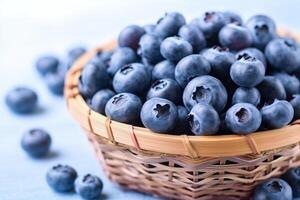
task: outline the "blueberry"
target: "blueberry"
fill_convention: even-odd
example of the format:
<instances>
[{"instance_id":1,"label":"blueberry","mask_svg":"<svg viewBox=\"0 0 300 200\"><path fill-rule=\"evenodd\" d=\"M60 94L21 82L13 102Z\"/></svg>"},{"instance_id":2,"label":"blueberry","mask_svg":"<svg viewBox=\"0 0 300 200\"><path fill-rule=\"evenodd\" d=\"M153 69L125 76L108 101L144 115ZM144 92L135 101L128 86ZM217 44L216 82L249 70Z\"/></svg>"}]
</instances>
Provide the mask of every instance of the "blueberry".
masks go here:
<instances>
[{"instance_id":1,"label":"blueberry","mask_svg":"<svg viewBox=\"0 0 300 200\"><path fill-rule=\"evenodd\" d=\"M95 56L92 58L90 62L94 63L99 66L103 65L107 68L109 67L109 63L112 55L114 53L111 51L101 51L97 52Z\"/></svg>"},{"instance_id":2,"label":"blueberry","mask_svg":"<svg viewBox=\"0 0 300 200\"><path fill-rule=\"evenodd\" d=\"M117 73L116 73L113 79L113 85L114 89L117 93L126 92L132 93L137 95L142 94L144 94L148 89L151 83L151 76L149 76L149 73L144 65L139 63L134 63L123 66Z\"/></svg>"},{"instance_id":3,"label":"blueberry","mask_svg":"<svg viewBox=\"0 0 300 200\"><path fill-rule=\"evenodd\" d=\"M300 59L299 55L300 53L300 49L299 44L295 43L297 42L292 39L284 38L278 38L269 42L267 46L266 45L265 54L267 59L273 69L280 70L288 72L292 72L296 70L300 65Z\"/></svg>"},{"instance_id":4,"label":"blueberry","mask_svg":"<svg viewBox=\"0 0 300 200\"><path fill-rule=\"evenodd\" d=\"M160 51L161 39L154 35L149 34L145 34L145 35L141 37L141 39L139 43L139 48L138 52L140 56L144 58L151 64L155 64L164 59L160 53Z\"/></svg>"},{"instance_id":5,"label":"blueberry","mask_svg":"<svg viewBox=\"0 0 300 200\"><path fill-rule=\"evenodd\" d=\"M75 61L76 60L87 51L86 50L84 47L78 46L76 47L71 48L68 52L68 56L71 60Z\"/></svg>"},{"instance_id":6,"label":"blueberry","mask_svg":"<svg viewBox=\"0 0 300 200\"><path fill-rule=\"evenodd\" d=\"M49 134L45 131L41 129L30 129L23 134L21 141L21 145L24 151L33 157L42 157L46 155L49 151L51 143L51 138Z\"/></svg>"},{"instance_id":7,"label":"blueberry","mask_svg":"<svg viewBox=\"0 0 300 200\"><path fill-rule=\"evenodd\" d=\"M194 134L199 136L202 135L213 135L219 130L220 120L219 116L216 110L211 106L205 103L198 103L193 107L188 116L188 120L190 124L191 129Z\"/></svg>"},{"instance_id":8,"label":"blueberry","mask_svg":"<svg viewBox=\"0 0 300 200\"><path fill-rule=\"evenodd\" d=\"M77 179L75 183L75 189L78 194L84 199L88 200L92 200L99 199L101 196L103 188L103 183L100 178L94 175L87 174L81 178Z\"/></svg>"},{"instance_id":9,"label":"blueberry","mask_svg":"<svg viewBox=\"0 0 300 200\"><path fill-rule=\"evenodd\" d=\"M217 79L213 77L208 75L203 75L205 76L200 76L195 78L191 80L185 88L183 94L183 100L185 107L189 110L191 110L193 106L197 104L198 103L206 103L211 105L215 109L219 112L223 110L227 102L227 93L225 88L223 84Z\"/></svg>"},{"instance_id":10,"label":"blueberry","mask_svg":"<svg viewBox=\"0 0 300 200\"><path fill-rule=\"evenodd\" d=\"M154 82L151 87L149 91L148 90L147 99L149 99L154 97L158 97L170 100L171 101L177 105L181 102L182 93L181 89L179 85L175 80L166 78L168 79L161 79Z\"/></svg>"},{"instance_id":11,"label":"blueberry","mask_svg":"<svg viewBox=\"0 0 300 200\"><path fill-rule=\"evenodd\" d=\"M256 15L252 17L246 22L246 27L248 28L251 33L253 40L253 46L261 50L264 50L265 46L273 39L277 37L276 28L276 26L274 22L270 17L263 15Z\"/></svg>"},{"instance_id":12,"label":"blueberry","mask_svg":"<svg viewBox=\"0 0 300 200\"><path fill-rule=\"evenodd\" d=\"M238 103L234 105L226 112L225 122L226 120L226 126L233 132L237 134L244 134L242 135L248 134L254 132L260 127L262 119L262 117L259 111L256 107L251 104L247 103Z\"/></svg>"},{"instance_id":13,"label":"blueberry","mask_svg":"<svg viewBox=\"0 0 300 200\"><path fill-rule=\"evenodd\" d=\"M164 61L157 63L154 67L152 73L152 79L153 81L165 78L175 79L175 65L171 62L167 60L164 60Z\"/></svg>"},{"instance_id":14,"label":"blueberry","mask_svg":"<svg viewBox=\"0 0 300 200\"><path fill-rule=\"evenodd\" d=\"M20 114L25 114L32 113L37 107L38 101L38 97L36 93L36 92L29 88L25 87L16 87L8 92L5 99L7 106L14 112Z\"/></svg>"},{"instance_id":15,"label":"blueberry","mask_svg":"<svg viewBox=\"0 0 300 200\"><path fill-rule=\"evenodd\" d=\"M182 88L184 88L189 82L191 80L195 77L209 74L209 73L211 69L210 63L202 56L197 54L193 54L185 57L178 62L175 69L175 78Z\"/></svg>"},{"instance_id":16,"label":"blueberry","mask_svg":"<svg viewBox=\"0 0 300 200\"><path fill-rule=\"evenodd\" d=\"M262 62L255 58L247 55L242 57L241 58L232 64L230 71L230 75L232 80L238 85L242 87L253 87L257 85L263 81L265 73L265 68Z\"/></svg>"},{"instance_id":17,"label":"blueberry","mask_svg":"<svg viewBox=\"0 0 300 200\"><path fill-rule=\"evenodd\" d=\"M68 192L74 190L74 184L75 180L77 177L77 172L71 167L67 165L63 165L59 164L54 166L49 169L46 175L46 180L48 184L51 188L57 192Z\"/></svg>"},{"instance_id":18,"label":"blueberry","mask_svg":"<svg viewBox=\"0 0 300 200\"><path fill-rule=\"evenodd\" d=\"M225 23L227 24L231 23L240 24L240 25L243 24L243 21L240 15L234 12L228 11L226 11L222 13L224 18L225 18Z\"/></svg>"},{"instance_id":19,"label":"blueberry","mask_svg":"<svg viewBox=\"0 0 300 200\"><path fill-rule=\"evenodd\" d=\"M173 37L169 37L167 38L161 43L160 50L161 53L164 58L172 62L176 63L184 57L193 53L193 49L190 43L179 37L175 36Z\"/></svg>"},{"instance_id":20,"label":"blueberry","mask_svg":"<svg viewBox=\"0 0 300 200\"><path fill-rule=\"evenodd\" d=\"M300 95L298 94L294 95L293 94L292 100L291 98L290 102L293 107L294 111L294 119L300 119Z\"/></svg>"},{"instance_id":21,"label":"blueberry","mask_svg":"<svg viewBox=\"0 0 300 200\"><path fill-rule=\"evenodd\" d=\"M244 49L240 51L236 54L236 59L238 60L242 57L244 57L249 56L254 57L259 60L263 63L266 68L267 66L267 64L266 59L263 52L262 53L259 49L255 48L248 48Z\"/></svg>"},{"instance_id":22,"label":"blueberry","mask_svg":"<svg viewBox=\"0 0 300 200\"><path fill-rule=\"evenodd\" d=\"M140 111L142 107L142 102L139 97L133 94L127 93L121 93L112 97L106 104L105 108L105 112L106 116L110 118L110 119L129 124L134 124L138 122L139 121L139 117Z\"/></svg>"},{"instance_id":23,"label":"blueberry","mask_svg":"<svg viewBox=\"0 0 300 200\"><path fill-rule=\"evenodd\" d=\"M184 134L188 135L190 132L189 124L188 119L188 115L189 113L187 109L183 106L177 106L178 114L178 116L176 125L175 129L175 133L180 134Z\"/></svg>"},{"instance_id":24,"label":"blueberry","mask_svg":"<svg viewBox=\"0 0 300 200\"><path fill-rule=\"evenodd\" d=\"M279 80L283 85L285 89L287 97L291 98L293 94L298 94L299 92L300 87L300 83L297 77L293 75L293 76L283 72L279 73L272 74L275 76L273 77L275 77L279 79Z\"/></svg>"},{"instance_id":25,"label":"blueberry","mask_svg":"<svg viewBox=\"0 0 300 200\"><path fill-rule=\"evenodd\" d=\"M159 20L156 25L155 28L154 33L163 39L169 37L176 35L177 35L180 28L182 26L186 23L185 19L183 15L177 12L169 12L171 13L166 13L165 16L160 19Z\"/></svg>"},{"instance_id":26,"label":"blueberry","mask_svg":"<svg viewBox=\"0 0 300 200\"><path fill-rule=\"evenodd\" d=\"M126 47L124 47L116 49L111 57L109 66L107 70L109 74L109 75L113 76L120 68L127 64L135 62L138 60L136 53L131 49Z\"/></svg>"},{"instance_id":27,"label":"blueberry","mask_svg":"<svg viewBox=\"0 0 300 200\"><path fill-rule=\"evenodd\" d=\"M190 24L186 25L185 25L180 28L179 33L178 35L182 38L187 41L191 44L193 49L193 53L199 53L202 49L206 47L207 43L206 44L206 40L203 34L200 30L199 28L194 25Z\"/></svg>"},{"instance_id":28,"label":"blueberry","mask_svg":"<svg viewBox=\"0 0 300 200\"><path fill-rule=\"evenodd\" d=\"M91 104L91 108L95 111L99 113L104 115L105 113L105 109L106 103L107 103L109 99L115 95L115 92L109 89L104 89L99 91L92 97Z\"/></svg>"},{"instance_id":29,"label":"blueberry","mask_svg":"<svg viewBox=\"0 0 300 200\"><path fill-rule=\"evenodd\" d=\"M219 41L221 45L227 47L231 50L236 51L246 48L250 47L251 46L253 41L250 31L245 27L235 24L228 24L222 28L219 33Z\"/></svg>"},{"instance_id":30,"label":"blueberry","mask_svg":"<svg viewBox=\"0 0 300 200\"><path fill-rule=\"evenodd\" d=\"M297 168L292 168L287 171L281 178L287 182L291 187L294 199L300 197L300 184L299 186L300 178L300 169L299 167Z\"/></svg>"},{"instance_id":31,"label":"blueberry","mask_svg":"<svg viewBox=\"0 0 300 200\"><path fill-rule=\"evenodd\" d=\"M230 53L228 48L221 47L217 46L213 46L212 48L206 49L201 52L201 55L210 63L211 67L211 74L221 80L222 80L222 82L227 80L230 79L229 74L231 65L234 63L235 59L234 54Z\"/></svg>"},{"instance_id":32,"label":"blueberry","mask_svg":"<svg viewBox=\"0 0 300 200\"><path fill-rule=\"evenodd\" d=\"M276 78L272 76L265 76L264 79L257 87L261 95L261 102L262 104L266 103L271 102L275 99L283 100L286 99L286 93L283 84Z\"/></svg>"},{"instance_id":33,"label":"blueberry","mask_svg":"<svg viewBox=\"0 0 300 200\"><path fill-rule=\"evenodd\" d=\"M45 75L49 73L53 73L56 72L60 63L59 59L56 57L52 55L46 55L41 57L37 60L35 65L37 70L41 75Z\"/></svg>"},{"instance_id":34,"label":"blueberry","mask_svg":"<svg viewBox=\"0 0 300 200\"><path fill-rule=\"evenodd\" d=\"M155 132L164 133L174 130L176 125L178 113L177 108L174 103L166 99L160 98L152 98L147 101L144 104L142 108L140 116L143 124L145 127Z\"/></svg>"},{"instance_id":35,"label":"blueberry","mask_svg":"<svg viewBox=\"0 0 300 200\"><path fill-rule=\"evenodd\" d=\"M255 188L253 196L253 200L292 200L293 198L292 194L292 190L290 186L283 180L282 179L272 178L262 183Z\"/></svg>"},{"instance_id":36,"label":"blueberry","mask_svg":"<svg viewBox=\"0 0 300 200\"><path fill-rule=\"evenodd\" d=\"M261 109L262 119L265 126L269 128L274 128L274 129L283 127L283 126L287 125L292 121L294 114L294 110L291 104L288 102L284 100L279 100L275 99L274 102L268 105L263 106Z\"/></svg>"},{"instance_id":37,"label":"blueberry","mask_svg":"<svg viewBox=\"0 0 300 200\"><path fill-rule=\"evenodd\" d=\"M241 103L249 103L255 105L253 106L257 106L260 102L260 95L259 90L253 87L251 88L240 87L238 88L237 88L233 95L232 100L232 104Z\"/></svg>"},{"instance_id":38,"label":"blueberry","mask_svg":"<svg viewBox=\"0 0 300 200\"><path fill-rule=\"evenodd\" d=\"M144 25L143 27L146 33L149 34L154 34L155 29L156 25L152 24L146 24L148 25Z\"/></svg>"},{"instance_id":39,"label":"blueberry","mask_svg":"<svg viewBox=\"0 0 300 200\"><path fill-rule=\"evenodd\" d=\"M137 25L130 25L126 27L120 32L118 39L118 43L120 47L128 47L134 49L132 50L137 50L140 39L145 33L145 30L141 27Z\"/></svg>"},{"instance_id":40,"label":"blueberry","mask_svg":"<svg viewBox=\"0 0 300 200\"><path fill-rule=\"evenodd\" d=\"M45 81L48 88L53 94L58 95L63 95L64 91L64 88L65 78L64 74L60 72L55 72L57 73L50 73L45 76Z\"/></svg>"}]
</instances>

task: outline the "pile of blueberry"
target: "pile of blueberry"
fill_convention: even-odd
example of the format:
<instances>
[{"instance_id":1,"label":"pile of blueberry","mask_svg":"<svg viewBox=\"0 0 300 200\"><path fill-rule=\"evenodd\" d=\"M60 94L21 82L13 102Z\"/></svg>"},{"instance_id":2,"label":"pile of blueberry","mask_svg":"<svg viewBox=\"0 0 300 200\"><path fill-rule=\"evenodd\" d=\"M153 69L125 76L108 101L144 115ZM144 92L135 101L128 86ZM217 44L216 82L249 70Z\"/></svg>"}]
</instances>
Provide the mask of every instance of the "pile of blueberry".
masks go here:
<instances>
[{"instance_id":1,"label":"pile of blueberry","mask_svg":"<svg viewBox=\"0 0 300 200\"><path fill-rule=\"evenodd\" d=\"M187 23L183 15L177 12L170 12L158 20L157 23L144 26L132 25L125 27L119 34L117 47L111 51L101 51L85 65L80 78L79 89L82 95L93 110L107 116L113 120L147 128L155 132L164 133L204 135L214 135L222 133L248 134L260 130L265 130L279 128L289 124L292 120L300 118L300 97L299 93L300 85L300 45L293 39L277 35L275 22L269 17L264 15L255 15L244 23L240 16L231 12L207 12Z\"/></svg>"}]
</instances>

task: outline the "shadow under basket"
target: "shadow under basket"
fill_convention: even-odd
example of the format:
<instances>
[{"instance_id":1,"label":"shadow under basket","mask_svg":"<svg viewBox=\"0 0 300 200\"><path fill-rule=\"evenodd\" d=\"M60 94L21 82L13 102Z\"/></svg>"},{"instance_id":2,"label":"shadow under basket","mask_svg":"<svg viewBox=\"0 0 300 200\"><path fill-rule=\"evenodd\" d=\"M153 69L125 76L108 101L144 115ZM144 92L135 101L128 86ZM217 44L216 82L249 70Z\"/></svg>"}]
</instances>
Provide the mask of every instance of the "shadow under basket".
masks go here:
<instances>
[{"instance_id":1,"label":"shadow under basket","mask_svg":"<svg viewBox=\"0 0 300 200\"><path fill-rule=\"evenodd\" d=\"M300 150L299 146L300 136L300 122L296 120L293 124L280 129L255 133L247 136L232 135L216 136L196 136L157 134L152 132L147 129L133 126L113 121L91 110L79 93L78 84L81 71L86 63L99 51L113 49L117 43L113 41L86 53L76 62L67 75L65 87L65 96L69 111L85 131L89 140L95 149L96 154L108 176L111 180L127 188L170 199L186 200L199 199L197 200L216 199L218 195L222 199L249 199L255 185L269 178L279 176L290 168L300 166ZM281 30L280 35L290 35L300 41L300 36Z\"/></svg>"}]
</instances>

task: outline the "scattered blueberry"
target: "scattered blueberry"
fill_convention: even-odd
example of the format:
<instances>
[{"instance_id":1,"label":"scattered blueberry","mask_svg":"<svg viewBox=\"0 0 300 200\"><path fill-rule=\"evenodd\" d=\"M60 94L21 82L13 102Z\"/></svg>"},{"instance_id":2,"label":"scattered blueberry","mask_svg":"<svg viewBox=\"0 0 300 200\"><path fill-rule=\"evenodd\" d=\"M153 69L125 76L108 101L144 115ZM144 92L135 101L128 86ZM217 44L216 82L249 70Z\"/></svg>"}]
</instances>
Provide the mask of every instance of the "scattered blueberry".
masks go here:
<instances>
[{"instance_id":1,"label":"scattered blueberry","mask_svg":"<svg viewBox=\"0 0 300 200\"><path fill-rule=\"evenodd\" d=\"M134 49L132 50L137 50L139 43L141 37L145 34L145 30L141 27L137 25L130 25L126 27L120 32L118 39L118 43L120 47L128 47Z\"/></svg>"},{"instance_id":2,"label":"scattered blueberry","mask_svg":"<svg viewBox=\"0 0 300 200\"><path fill-rule=\"evenodd\" d=\"M164 61L157 63L154 67L152 73L152 80L154 81L165 78L175 79L175 65L171 62L167 60L164 60Z\"/></svg>"},{"instance_id":3,"label":"scattered blueberry","mask_svg":"<svg viewBox=\"0 0 300 200\"><path fill-rule=\"evenodd\" d=\"M228 11L226 11L222 13L225 20L226 25L227 24L232 23L242 25L243 23L243 21L240 15L234 12Z\"/></svg>"},{"instance_id":4,"label":"scattered blueberry","mask_svg":"<svg viewBox=\"0 0 300 200\"><path fill-rule=\"evenodd\" d=\"M64 89L65 77L63 73L57 72L55 73L50 73L45 76L45 81L48 88L53 94L58 95L63 95L64 91Z\"/></svg>"},{"instance_id":5,"label":"scattered blueberry","mask_svg":"<svg viewBox=\"0 0 300 200\"><path fill-rule=\"evenodd\" d=\"M300 184L299 186L300 178L300 168L292 168L288 170L281 178L287 182L291 187L294 199L300 197Z\"/></svg>"},{"instance_id":6,"label":"scattered blueberry","mask_svg":"<svg viewBox=\"0 0 300 200\"><path fill-rule=\"evenodd\" d=\"M155 64L164 59L160 53L160 51L161 39L154 35L150 34L146 34L140 38L138 54L144 58L151 64Z\"/></svg>"},{"instance_id":7,"label":"scattered blueberry","mask_svg":"<svg viewBox=\"0 0 300 200\"><path fill-rule=\"evenodd\" d=\"M233 95L232 100L232 104L241 103L249 103L255 106L259 105L260 101L260 95L259 90L253 87L251 88L240 87L238 88L237 88Z\"/></svg>"},{"instance_id":8,"label":"scattered blueberry","mask_svg":"<svg viewBox=\"0 0 300 200\"><path fill-rule=\"evenodd\" d=\"M293 75L293 76L283 72L279 73L275 73L274 76L274 77L278 78L280 82L281 82L285 89L287 97L291 98L293 94L298 94L299 92L300 87L300 83L297 77Z\"/></svg>"},{"instance_id":9,"label":"scattered blueberry","mask_svg":"<svg viewBox=\"0 0 300 200\"><path fill-rule=\"evenodd\" d=\"M88 174L78 179L77 179L75 183L75 189L78 195L79 194L83 199L90 200L95 200L100 198L102 193L103 187L103 183L100 178L94 175Z\"/></svg>"},{"instance_id":10,"label":"scattered blueberry","mask_svg":"<svg viewBox=\"0 0 300 200\"><path fill-rule=\"evenodd\" d=\"M109 89L104 89L99 91L92 97L91 104L91 108L95 111L99 113L104 115L105 113L105 108L106 104L110 98L111 99L115 94L115 92Z\"/></svg>"},{"instance_id":11,"label":"scattered blueberry","mask_svg":"<svg viewBox=\"0 0 300 200\"><path fill-rule=\"evenodd\" d=\"M84 47L78 46L76 47L71 48L68 52L68 57L74 62L76 60L87 51L86 50Z\"/></svg>"},{"instance_id":12,"label":"scattered blueberry","mask_svg":"<svg viewBox=\"0 0 300 200\"><path fill-rule=\"evenodd\" d=\"M40 57L36 62L36 68L39 73L44 76L45 75L49 73L55 73L57 70L60 63L59 59L56 57L52 55L47 55Z\"/></svg>"},{"instance_id":13,"label":"scattered blueberry","mask_svg":"<svg viewBox=\"0 0 300 200\"><path fill-rule=\"evenodd\" d=\"M256 48L250 48L252 47L248 48L247 48L240 51L236 54L236 59L238 60L242 57L251 56L249 57L254 57L259 60L263 63L266 68L267 66L267 64L266 59L263 52Z\"/></svg>"},{"instance_id":14,"label":"scattered blueberry","mask_svg":"<svg viewBox=\"0 0 300 200\"><path fill-rule=\"evenodd\" d=\"M291 105L293 106L294 112L294 119L300 119L300 96L299 94L295 94L290 101Z\"/></svg>"}]
</instances>

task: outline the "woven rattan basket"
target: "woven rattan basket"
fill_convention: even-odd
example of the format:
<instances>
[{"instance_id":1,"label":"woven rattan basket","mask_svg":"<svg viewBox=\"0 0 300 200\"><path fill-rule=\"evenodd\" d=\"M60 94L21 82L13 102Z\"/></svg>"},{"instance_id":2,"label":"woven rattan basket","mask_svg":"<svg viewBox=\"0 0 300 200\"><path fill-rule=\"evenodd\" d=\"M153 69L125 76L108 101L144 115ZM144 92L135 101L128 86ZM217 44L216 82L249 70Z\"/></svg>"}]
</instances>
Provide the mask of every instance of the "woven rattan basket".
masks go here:
<instances>
[{"instance_id":1,"label":"woven rattan basket","mask_svg":"<svg viewBox=\"0 0 300 200\"><path fill-rule=\"evenodd\" d=\"M110 179L127 188L171 199L186 200L197 199L201 200L210 199L215 199L219 196L224 197L233 197L237 199L248 199L254 186L260 182L269 178L279 176L291 167L300 166L300 150L299 146L300 136L300 125L299 120L286 127L275 130L255 133L248 136L227 135L223 136L177 136L153 133L147 129L133 126L113 121L91 110L79 93L78 82L81 72L86 62L102 49L109 50L116 46L115 40L90 51L80 58L71 69L67 76L65 88L65 96L69 110L74 117L85 131L89 140L93 146L100 161ZM288 35L286 31L280 31L280 35ZM299 41L300 36L291 34Z\"/></svg>"}]
</instances>

